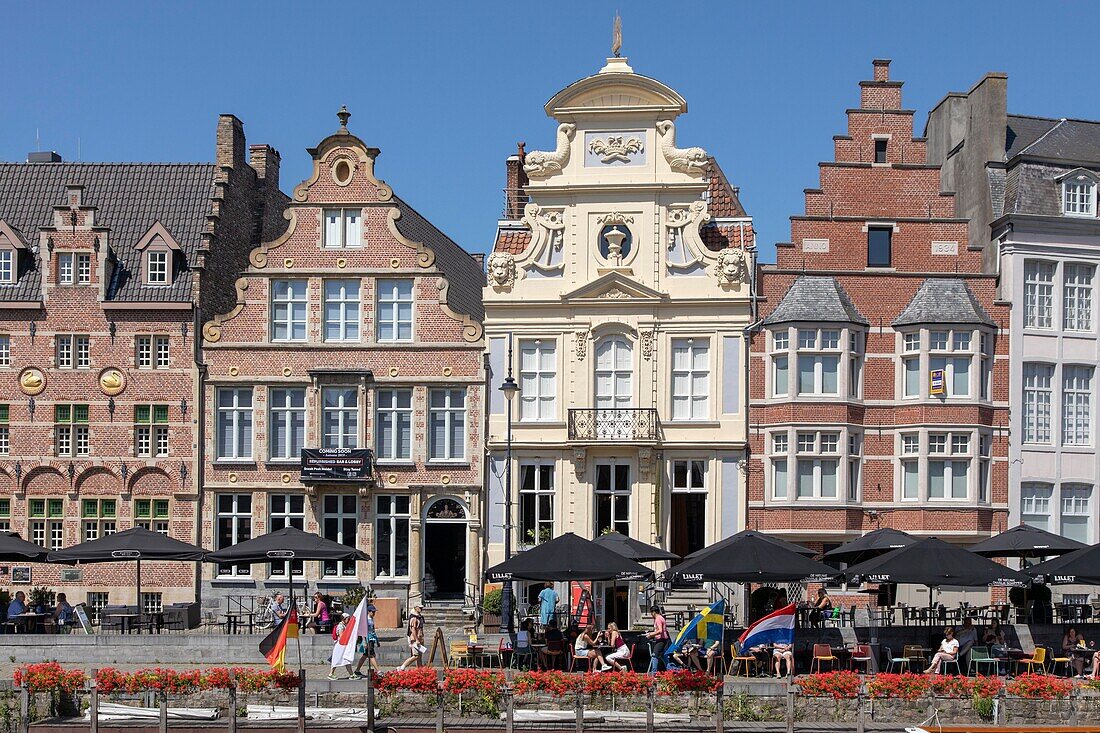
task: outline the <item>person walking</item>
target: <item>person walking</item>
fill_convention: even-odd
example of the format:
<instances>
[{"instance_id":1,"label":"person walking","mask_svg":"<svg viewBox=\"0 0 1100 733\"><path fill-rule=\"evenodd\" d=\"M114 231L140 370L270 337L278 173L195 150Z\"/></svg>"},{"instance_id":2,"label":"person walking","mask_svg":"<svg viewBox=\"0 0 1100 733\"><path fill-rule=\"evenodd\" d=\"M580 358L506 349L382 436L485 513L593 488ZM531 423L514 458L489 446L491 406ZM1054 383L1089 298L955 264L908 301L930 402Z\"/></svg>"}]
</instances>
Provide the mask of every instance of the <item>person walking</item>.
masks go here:
<instances>
[{"instance_id":1,"label":"person walking","mask_svg":"<svg viewBox=\"0 0 1100 733\"><path fill-rule=\"evenodd\" d=\"M648 673L653 676L659 669L667 666L664 656L670 642L670 637L666 621L658 606L652 606L651 613L654 627L652 631L645 634L650 643L650 661Z\"/></svg>"},{"instance_id":2,"label":"person walking","mask_svg":"<svg viewBox=\"0 0 1100 733\"><path fill-rule=\"evenodd\" d=\"M422 656L427 650L424 641L424 626L423 607L418 605L414 607L414 613L409 616L407 627L407 639L410 655L397 669L402 671L408 668L410 664L415 663L417 667L422 666Z\"/></svg>"},{"instance_id":3,"label":"person walking","mask_svg":"<svg viewBox=\"0 0 1100 733\"><path fill-rule=\"evenodd\" d=\"M545 628L555 613L556 607L559 600L559 595L554 589L552 583L546 582L544 588L539 594L538 598L540 606L539 616L541 625Z\"/></svg>"},{"instance_id":4,"label":"person walking","mask_svg":"<svg viewBox=\"0 0 1100 733\"><path fill-rule=\"evenodd\" d=\"M357 644L357 650L361 655L355 669L355 674L362 678L361 670L365 663L369 661L371 671L378 673L380 669L377 660L377 649L379 642L376 632L375 617L376 607L372 603L366 607L367 621L365 634L359 637Z\"/></svg>"}]
</instances>

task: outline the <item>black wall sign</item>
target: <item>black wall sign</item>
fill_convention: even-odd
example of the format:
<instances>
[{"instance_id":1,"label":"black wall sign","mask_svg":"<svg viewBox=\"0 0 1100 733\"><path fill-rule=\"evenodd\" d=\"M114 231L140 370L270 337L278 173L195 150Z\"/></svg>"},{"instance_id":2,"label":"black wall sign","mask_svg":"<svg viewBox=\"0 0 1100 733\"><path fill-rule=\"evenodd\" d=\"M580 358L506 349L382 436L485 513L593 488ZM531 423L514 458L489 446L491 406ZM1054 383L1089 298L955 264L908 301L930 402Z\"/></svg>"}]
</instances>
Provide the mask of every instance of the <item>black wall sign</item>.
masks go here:
<instances>
[{"instance_id":1,"label":"black wall sign","mask_svg":"<svg viewBox=\"0 0 1100 733\"><path fill-rule=\"evenodd\" d=\"M341 449L303 448L301 454L301 481L365 481L372 478L372 452L368 449Z\"/></svg>"}]
</instances>

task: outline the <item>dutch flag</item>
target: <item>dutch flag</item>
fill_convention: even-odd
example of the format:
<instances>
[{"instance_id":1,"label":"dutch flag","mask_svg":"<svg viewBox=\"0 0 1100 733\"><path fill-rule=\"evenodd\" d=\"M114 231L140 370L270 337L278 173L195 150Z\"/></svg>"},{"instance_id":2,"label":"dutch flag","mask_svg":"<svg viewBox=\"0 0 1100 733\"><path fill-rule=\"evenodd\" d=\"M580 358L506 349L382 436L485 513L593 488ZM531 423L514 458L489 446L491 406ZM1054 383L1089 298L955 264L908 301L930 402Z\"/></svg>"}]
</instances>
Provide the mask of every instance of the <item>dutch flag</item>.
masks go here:
<instances>
[{"instance_id":1,"label":"dutch flag","mask_svg":"<svg viewBox=\"0 0 1100 733\"><path fill-rule=\"evenodd\" d=\"M787 606L759 619L748 627L739 638L740 649L746 650L756 646L779 643L793 644L796 613L796 605L792 603Z\"/></svg>"}]
</instances>

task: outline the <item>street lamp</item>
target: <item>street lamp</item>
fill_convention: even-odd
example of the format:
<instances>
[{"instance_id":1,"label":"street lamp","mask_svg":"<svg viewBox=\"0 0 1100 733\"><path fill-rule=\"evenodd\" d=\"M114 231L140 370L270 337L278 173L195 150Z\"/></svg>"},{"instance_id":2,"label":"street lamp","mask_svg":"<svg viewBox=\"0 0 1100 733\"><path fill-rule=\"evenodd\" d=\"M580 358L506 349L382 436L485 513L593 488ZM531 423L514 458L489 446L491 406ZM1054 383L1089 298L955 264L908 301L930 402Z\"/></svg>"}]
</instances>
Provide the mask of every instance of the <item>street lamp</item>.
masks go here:
<instances>
[{"instance_id":1,"label":"street lamp","mask_svg":"<svg viewBox=\"0 0 1100 733\"><path fill-rule=\"evenodd\" d=\"M510 337L508 359L508 375L499 388L506 400L506 450L504 476L505 482L504 556L506 561L510 559L512 554L512 519L513 515L511 471L512 459L512 400L519 391L519 386L512 375L512 346ZM512 582L507 580L503 582L501 602L501 618L500 633L510 633L513 629L513 607L514 603Z\"/></svg>"}]
</instances>

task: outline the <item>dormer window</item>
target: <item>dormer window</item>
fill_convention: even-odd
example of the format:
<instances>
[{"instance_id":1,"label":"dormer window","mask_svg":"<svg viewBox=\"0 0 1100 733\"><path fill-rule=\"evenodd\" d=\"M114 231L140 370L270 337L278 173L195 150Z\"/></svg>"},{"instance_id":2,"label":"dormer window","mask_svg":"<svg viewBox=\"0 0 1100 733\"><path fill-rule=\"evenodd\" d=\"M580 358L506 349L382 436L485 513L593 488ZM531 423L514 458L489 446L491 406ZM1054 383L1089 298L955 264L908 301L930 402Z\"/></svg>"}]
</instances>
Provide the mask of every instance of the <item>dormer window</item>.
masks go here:
<instances>
[{"instance_id":1,"label":"dormer window","mask_svg":"<svg viewBox=\"0 0 1100 733\"><path fill-rule=\"evenodd\" d=\"M136 248L141 254L142 281L145 285L156 286L166 286L172 284L174 269L174 259L182 250L180 246L172 236L160 223L156 222L137 244Z\"/></svg>"},{"instance_id":2,"label":"dormer window","mask_svg":"<svg viewBox=\"0 0 1100 733\"><path fill-rule=\"evenodd\" d=\"M165 285L169 284L169 269L170 253L166 250L156 250L147 252L146 275L147 284L154 285Z\"/></svg>"},{"instance_id":3,"label":"dormer window","mask_svg":"<svg viewBox=\"0 0 1100 733\"><path fill-rule=\"evenodd\" d=\"M1094 179L1086 175L1082 174L1065 179L1062 184L1063 192L1063 211L1065 215L1070 216L1096 217L1096 183Z\"/></svg>"},{"instance_id":4,"label":"dormer window","mask_svg":"<svg viewBox=\"0 0 1100 733\"><path fill-rule=\"evenodd\" d=\"M59 253L58 258L58 271L57 282L61 285L86 285L91 283L91 255L78 253Z\"/></svg>"},{"instance_id":5,"label":"dormer window","mask_svg":"<svg viewBox=\"0 0 1100 733\"><path fill-rule=\"evenodd\" d=\"M16 253L14 249L0 249L0 285L9 285L14 284L16 272Z\"/></svg>"},{"instance_id":6,"label":"dormer window","mask_svg":"<svg viewBox=\"0 0 1100 733\"><path fill-rule=\"evenodd\" d=\"M13 285L19 277L19 250L27 248L25 244L17 231L11 227L4 221L0 219L0 285Z\"/></svg>"}]
</instances>

